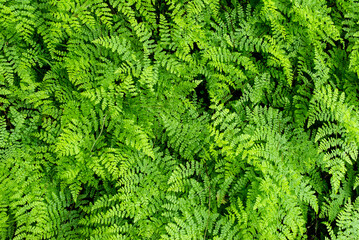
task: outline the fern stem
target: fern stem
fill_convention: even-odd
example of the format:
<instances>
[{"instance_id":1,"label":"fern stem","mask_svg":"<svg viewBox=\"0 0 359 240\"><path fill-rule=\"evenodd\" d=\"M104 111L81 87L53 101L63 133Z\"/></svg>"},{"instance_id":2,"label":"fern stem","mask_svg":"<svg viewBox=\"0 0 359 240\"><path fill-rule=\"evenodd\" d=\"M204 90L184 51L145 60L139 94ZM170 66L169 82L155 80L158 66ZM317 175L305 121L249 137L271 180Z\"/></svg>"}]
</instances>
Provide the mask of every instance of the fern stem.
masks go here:
<instances>
[{"instance_id":1,"label":"fern stem","mask_svg":"<svg viewBox=\"0 0 359 240\"><path fill-rule=\"evenodd\" d=\"M104 127L105 122L107 115L105 115L103 120L103 124L102 124L99 136L97 137L93 144L91 148L90 153L92 152L95 145L102 134ZM91 156L89 157L92 157L92 153Z\"/></svg>"}]
</instances>

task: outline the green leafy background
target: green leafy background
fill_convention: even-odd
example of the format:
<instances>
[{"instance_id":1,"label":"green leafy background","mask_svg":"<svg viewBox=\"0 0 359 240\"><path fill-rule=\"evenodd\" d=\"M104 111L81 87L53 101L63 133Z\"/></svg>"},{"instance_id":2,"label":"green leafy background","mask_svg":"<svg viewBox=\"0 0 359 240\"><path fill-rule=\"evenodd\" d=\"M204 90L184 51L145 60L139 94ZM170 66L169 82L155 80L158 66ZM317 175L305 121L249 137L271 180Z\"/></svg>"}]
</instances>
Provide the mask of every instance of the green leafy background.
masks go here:
<instances>
[{"instance_id":1,"label":"green leafy background","mask_svg":"<svg viewBox=\"0 0 359 240\"><path fill-rule=\"evenodd\" d=\"M46 0L0 0L0 239L214 239L359 239L359 173L357 160L359 143L359 0L351 0Z\"/></svg>"}]
</instances>

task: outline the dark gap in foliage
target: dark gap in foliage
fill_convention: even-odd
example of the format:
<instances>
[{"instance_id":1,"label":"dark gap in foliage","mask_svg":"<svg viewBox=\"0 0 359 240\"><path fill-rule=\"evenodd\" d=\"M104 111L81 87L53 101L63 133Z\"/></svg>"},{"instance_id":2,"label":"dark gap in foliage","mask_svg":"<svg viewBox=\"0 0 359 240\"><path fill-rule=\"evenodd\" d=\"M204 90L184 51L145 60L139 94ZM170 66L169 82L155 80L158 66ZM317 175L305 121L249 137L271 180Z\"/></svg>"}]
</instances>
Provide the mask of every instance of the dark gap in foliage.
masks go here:
<instances>
[{"instance_id":1,"label":"dark gap in foliage","mask_svg":"<svg viewBox=\"0 0 359 240\"><path fill-rule=\"evenodd\" d=\"M251 52L252 57L254 57L255 61L262 61L264 58L262 53L258 52Z\"/></svg>"},{"instance_id":2,"label":"dark gap in foliage","mask_svg":"<svg viewBox=\"0 0 359 240\"><path fill-rule=\"evenodd\" d=\"M16 127L12 124L8 115L9 111L9 106L6 110L5 108L6 112L5 110L3 117L4 116L6 124L6 130L9 131L10 131L10 130L15 128Z\"/></svg>"},{"instance_id":3,"label":"dark gap in foliage","mask_svg":"<svg viewBox=\"0 0 359 240\"><path fill-rule=\"evenodd\" d=\"M200 50L196 42L193 42L193 49L192 47L189 54L191 55L196 53L200 51Z\"/></svg>"},{"instance_id":4,"label":"dark gap in foliage","mask_svg":"<svg viewBox=\"0 0 359 240\"><path fill-rule=\"evenodd\" d=\"M306 226L307 230L306 234L309 238L310 240L314 240L318 239L318 231L321 226L321 222L317 214L316 214L310 207L309 212L307 215L307 222Z\"/></svg>"},{"instance_id":5,"label":"dark gap in foliage","mask_svg":"<svg viewBox=\"0 0 359 240\"><path fill-rule=\"evenodd\" d=\"M162 15L168 14L169 10L168 12L170 6L166 4L166 2L162 0L158 0L156 1L155 2L155 6L157 18L157 25L159 22L159 18L160 14L164 14Z\"/></svg>"},{"instance_id":6,"label":"dark gap in foliage","mask_svg":"<svg viewBox=\"0 0 359 240\"><path fill-rule=\"evenodd\" d=\"M35 69L37 73L37 77L35 79L36 82L42 82L43 79L46 73L51 70L51 66L47 64L44 64L41 68L39 64L38 64L33 68Z\"/></svg>"},{"instance_id":7,"label":"dark gap in foliage","mask_svg":"<svg viewBox=\"0 0 359 240\"><path fill-rule=\"evenodd\" d=\"M211 104L206 82L207 82L204 75L198 75L197 79L203 81L195 88L195 92L198 98L198 100L199 104L203 107L205 111L209 111L209 107Z\"/></svg>"}]
</instances>

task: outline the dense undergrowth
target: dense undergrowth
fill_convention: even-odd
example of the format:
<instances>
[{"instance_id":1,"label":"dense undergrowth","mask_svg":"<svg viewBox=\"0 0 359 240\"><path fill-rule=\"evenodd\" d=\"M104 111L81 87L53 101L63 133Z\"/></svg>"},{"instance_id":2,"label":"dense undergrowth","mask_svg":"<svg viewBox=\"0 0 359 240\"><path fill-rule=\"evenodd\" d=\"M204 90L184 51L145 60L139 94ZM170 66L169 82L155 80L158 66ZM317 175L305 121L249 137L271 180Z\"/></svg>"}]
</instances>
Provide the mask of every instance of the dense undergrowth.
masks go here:
<instances>
[{"instance_id":1,"label":"dense undergrowth","mask_svg":"<svg viewBox=\"0 0 359 240\"><path fill-rule=\"evenodd\" d=\"M130 0L0 0L0 239L216 239L359 239L358 161L359 129L359 23L359 0Z\"/></svg>"}]
</instances>

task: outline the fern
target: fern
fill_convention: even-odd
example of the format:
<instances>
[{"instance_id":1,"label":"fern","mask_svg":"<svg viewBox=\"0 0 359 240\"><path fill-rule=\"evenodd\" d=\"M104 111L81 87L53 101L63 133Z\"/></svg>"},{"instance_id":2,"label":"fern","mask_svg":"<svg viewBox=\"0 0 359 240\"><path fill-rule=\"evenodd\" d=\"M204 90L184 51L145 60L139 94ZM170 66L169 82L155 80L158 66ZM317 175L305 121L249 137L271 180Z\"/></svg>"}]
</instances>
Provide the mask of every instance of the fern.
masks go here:
<instances>
[{"instance_id":1,"label":"fern","mask_svg":"<svg viewBox=\"0 0 359 240\"><path fill-rule=\"evenodd\" d=\"M256 0L237 1L211 0L133 0L129 1L97 0L36 1L0 0L0 200L0 239L277 239L351 239L357 235L357 201L359 178L357 158L359 141L358 102L358 0L336 1L312 0L308 1Z\"/></svg>"}]
</instances>

